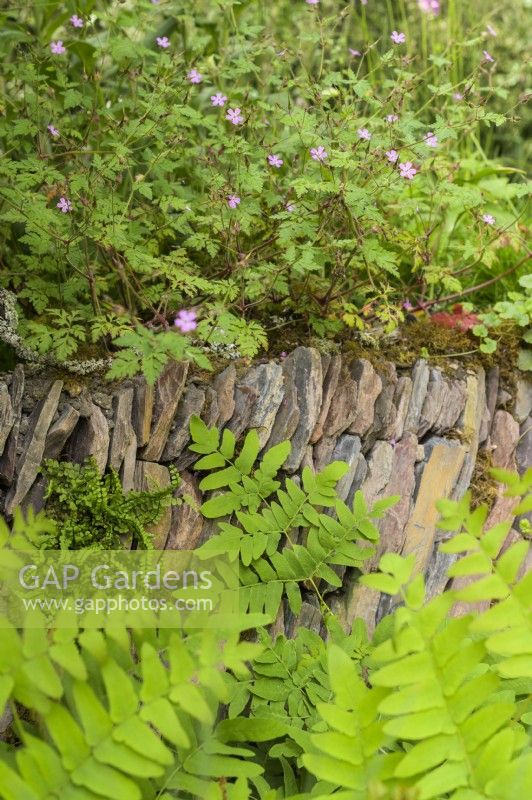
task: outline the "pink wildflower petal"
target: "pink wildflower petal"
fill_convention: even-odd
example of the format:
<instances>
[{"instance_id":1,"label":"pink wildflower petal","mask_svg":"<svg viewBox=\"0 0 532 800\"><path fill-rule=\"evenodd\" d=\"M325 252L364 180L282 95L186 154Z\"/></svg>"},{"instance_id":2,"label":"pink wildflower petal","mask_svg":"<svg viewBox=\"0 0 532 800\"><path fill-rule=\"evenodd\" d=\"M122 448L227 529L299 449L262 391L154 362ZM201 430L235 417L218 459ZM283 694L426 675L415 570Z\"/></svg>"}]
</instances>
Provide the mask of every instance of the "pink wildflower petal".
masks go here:
<instances>
[{"instance_id":1,"label":"pink wildflower petal","mask_svg":"<svg viewBox=\"0 0 532 800\"><path fill-rule=\"evenodd\" d=\"M387 114L386 121L389 123L394 123L398 121L399 119L398 115L396 114L389 114L388 116Z\"/></svg>"},{"instance_id":2,"label":"pink wildflower petal","mask_svg":"<svg viewBox=\"0 0 532 800\"><path fill-rule=\"evenodd\" d=\"M371 134L367 128L360 128L362 129L358 129L358 135L360 139L369 141L371 138Z\"/></svg>"},{"instance_id":3,"label":"pink wildflower petal","mask_svg":"<svg viewBox=\"0 0 532 800\"><path fill-rule=\"evenodd\" d=\"M435 16L439 14L440 8L440 4L439 0L418 0L418 5L421 11L425 13L431 13Z\"/></svg>"},{"instance_id":4,"label":"pink wildflower petal","mask_svg":"<svg viewBox=\"0 0 532 800\"><path fill-rule=\"evenodd\" d=\"M274 154L270 154L267 158L270 165L276 168L280 168L283 164L283 160L279 156Z\"/></svg>"},{"instance_id":5,"label":"pink wildflower petal","mask_svg":"<svg viewBox=\"0 0 532 800\"><path fill-rule=\"evenodd\" d=\"M487 225L491 225L495 224L495 218L490 214L482 214L482 219Z\"/></svg>"},{"instance_id":6,"label":"pink wildflower petal","mask_svg":"<svg viewBox=\"0 0 532 800\"><path fill-rule=\"evenodd\" d=\"M417 173L416 169L411 162L405 162L399 164L399 168L401 176L402 177L408 180L412 180Z\"/></svg>"},{"instance_id":7,"label":"pink wildflower petal","mask_svg":"<svg viewBox=\"0 0 532 800\"><path fill-rule=\"evenodd\" d=\"M483 52L484 60L491 63L494 63L495 60L490 54L487 50L483 50Z\"/></svg>"},{"instance_id":8,"label":"pink wildflower petal","mask_svg":"<svg viewBox=\"0 0 532 800\"><path fill-rule=\"evenodd\" d=\"M233 209L234 209L240 204L241 200L242 199L238 196L234 195L229 195L227 199L228 206Z\"/></svg>"},{"instance_id":9,"label":"pink wildflower petal","mask_svg":"<svg viewBox=\"0 0 532 800\"><path fill-rule=\"evenodd\" d=\"M55 138L59 136L60 134L59 130L54 126L50 124L47 126L47 130L50 132L51 136Z\"/></svg>"},{"instance_id":10,"label":"pink wildflower petal","mask_svg":"<svg viewBox=\"0 0 532 800\"><path fill-rule=\"evenodd\" d=\"M195 69L191 69L187 74L187 78L191 84L198 84L202 82L203 77L199 71Z\"/></svg>"},{"instance_id":11,"label":"pink wildflower petal","mask_svg":"<svg viewBox=\"0 0 532 800\"><path fill-rule=\"evenodd\" d=\"M349 52L352 57L359 57L363 54L360 51L352 48L348 48Z\"/></svg>"},{"instance_id":12,"label":"pink wildflower petal","mask_svg":"<svg viewBox=\"0 0 532 800\"><path fill-rule=\"evenodd\" d=\"M401 44L406 42L406 36L403 32L398 32L394 30L391 35L391 39L394 44Z\"/></svg>"},{"instance_id":13,"label":"pink wildflower petal","mask_svg":"<svg viewBox=\"0 0 532 800\"><path fill-rule=\"evenodd\" d=\"M313 160L320 162L324 161L328 158L328 154L322 145L321 145L316 148L310 148L310 154Z\"/></svg>"},{"instance_id":14,"label":"pink wildflower petal","mask_svg":"<svg viewBox=\"0 0 532 800\"><path fill-rule=\"evenodd\" d=\"M399 156L398 152L394 149L390 149L392 150L386 151L386 156L389 162L394 164L398 161Z\"/></svg>"},{"instance_id":15,"label":"pink wildflower petal","mask_svg":"<svg viewBox=\"0 0 532 800\"><path fill-rule=\"evenodd\" d=\"M73 15L72 15L70 19L71 25L75 28L80 28L84 27L84 21L80 17L75 14Z\"/></svg>"},{"instance_id":16,"label":"pink wildflower petal","mask_svg":"<svg viewBox=\"0 0 532 800\"><path fill-rule=\"evenodd\" d=\"M58 40L50 42L50 48L52 53L57 55L61 55L66 53L66 49L63 44L62 40Z\"/></svg>"},{"instance_id":17,"label":"pink wildflower petal","mask_svg":"<svg viewBox=\"0 0 532 800\"><path fill-rule=\"evenodd\" d=\"M159 47L165 49L169 47L170 47L170 42L168 38L169 37L164 36L162 37L156 37L156 42Z\"/></svg>"},{"instance_id":18,"label":"pink wildflower petal","mask_svg":"<svg viewBox=\"0 0 532 800\"><path fill-rule=\"evenodd\" d=\"M244 119L241 113L241 108L228 108L226 115L226 119L234 125L238 125L242 123Z\"/></svg>"},{"instance_id":19,"label":"pink wildflower petal","mask_svg":"<svg viewBox=\"0 0 532 800\"><path fill-rule=\"evenodd\" d=\"M438 140L436 136L432 132L428 132L424 138L424 141L427 146L432 148L436 148L438 145Z\"/></svg>"},{"instance_id":20,"label":"pink wildflower petal","mask_svg":"<svg viewBox=\"0 0 532 800\"><path fill-rule=\"evenodd\" d=\"M63 213L69 213L73 207L71 201L64 197L61 197L59 201L55 206Z\"/></svg>"},{"instance_id":21,"label":"pink wildflower petal","mask_svg":"<svg viewBox=\"0 0 532 800\"><path fill-rule=\"evenodd\" d=\"M223 107L227 101L227 97L220 92L215 93L217 94L211 96L211 104L214 106L218 106Z\"/></svg>"},{"instance_id":22,"label":"pink wildflower petal","mask_svg":"<svg viewBox=\"0 0 532 800\"><path fill-rule=\"evenodd\" d=\"M181 310L174 321L174 325L180 329L184 333L189 332L197 328L197 317L195 311Z\"/></svg>"}]
</instances>

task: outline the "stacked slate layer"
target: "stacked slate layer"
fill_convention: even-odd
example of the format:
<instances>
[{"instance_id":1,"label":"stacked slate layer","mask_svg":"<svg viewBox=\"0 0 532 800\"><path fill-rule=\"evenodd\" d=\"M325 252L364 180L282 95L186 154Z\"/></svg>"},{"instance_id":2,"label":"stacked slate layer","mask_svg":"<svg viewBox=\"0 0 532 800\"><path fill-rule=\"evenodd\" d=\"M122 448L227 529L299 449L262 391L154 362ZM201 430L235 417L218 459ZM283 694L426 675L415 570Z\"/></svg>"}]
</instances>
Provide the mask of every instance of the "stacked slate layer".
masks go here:
<instances>
[{"instance_id":1,"label":"stacked slate layer","mask_svg":"<svg viewBox=\"0 0 532 800\"><path fill-rule=\"evenodd\" d=\"M257 429L264 450L288 438L293 446L284 470L295 477L306 465L317 471L335 459L345 461L350 469L339 483L339 495L350 504L357 489L361 489L368 503L390 495L401 495L399 503L379 522L380 540L377 553L363 569L374 570L383 552L414 554L417 569L425 573L429 596L443 591L450 557L439 553L436 545L446 534L438 530L435 500L444 497L459 499L469 487L480 452L488 453L492 465L523 472L532 461L532 383L519 374L514 395L502 389L498 367L470 370L452 362L445 372L420 358L410 370L384 362L375 367L367 358L353 359L338 354L324 355L312 347L299 347L281 361L266 361L239 369L232 363L213 377L190 376L187 364L170 363L153 388L142 377L115 385L75 386L37 375L19 364L12 374L0 376L0 500L4 517L9 518L16 507L42 509L45 484L39 469L46 458L64 459L80 463L92 455L102 473L111 466L119 472L125 491L170 483L169 465L174 464L182 476L176 495L191 495L198 505L204 500L192 467L197 456L188 450L190 417L197 414L210 426L229 427L240 440L251 427ZM217 523L204 520L191 505L181 504L170 509L152 531L157 549L193 549L214 533ZM354 571L345 571L342 590L329 595L330 604L347 630L356 617L362 617L371 629L390 608L390 599L358 584ZM290 635L298 624L318 630L321 618L311 596L307 598L297 621L285 609L275 625ZM515 502L502 496L502 489L490 511L489 525L508 517Z\"/></svg>"}]
</instances>

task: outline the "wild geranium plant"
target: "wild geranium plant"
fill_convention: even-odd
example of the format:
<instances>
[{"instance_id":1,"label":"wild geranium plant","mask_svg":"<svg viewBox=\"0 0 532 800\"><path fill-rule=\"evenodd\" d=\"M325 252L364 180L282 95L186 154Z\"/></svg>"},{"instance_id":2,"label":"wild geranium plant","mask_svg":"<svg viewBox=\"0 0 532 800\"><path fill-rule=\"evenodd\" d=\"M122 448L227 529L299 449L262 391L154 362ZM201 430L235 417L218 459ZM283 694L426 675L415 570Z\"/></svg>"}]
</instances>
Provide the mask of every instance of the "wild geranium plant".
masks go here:
<instances>
[{"instance_id":1,"label":"wild geranium plant","mask_svg":"<svg viewBox=\"0 0 532 800\"><path fill-rule=\"evenodd\" d=\"M6 34L0 42L4 64L0 124L0 226L2 235L0 281L18 300L22 333L41 354L55 349L56 336L68 342L56 355L63 359L117 345L129 351L127 370L141 363L134 340L140 327L157 337L182 334L199 345L233 345L242 355L253 355L290 319L321 335L333 335L348 326L363 327L375 319L390 330L404 317L403 301L453 299L466 289L487 311L497 296L497 276L510 269L509 281L517 277L524 254L522 205L525 188L518 174L484 155L478 137L506 122L504 114L490 110L498 66L498 40L479 30L461 31L440 4L409 4L407 13L373 25L371 5L332 1L234 4L233 0L147 3L42 3L35 0L0 13ZM184 330L185 312L198 326ZM174 348L161 344L160 361Z\"/></svg>"}]
</instances>

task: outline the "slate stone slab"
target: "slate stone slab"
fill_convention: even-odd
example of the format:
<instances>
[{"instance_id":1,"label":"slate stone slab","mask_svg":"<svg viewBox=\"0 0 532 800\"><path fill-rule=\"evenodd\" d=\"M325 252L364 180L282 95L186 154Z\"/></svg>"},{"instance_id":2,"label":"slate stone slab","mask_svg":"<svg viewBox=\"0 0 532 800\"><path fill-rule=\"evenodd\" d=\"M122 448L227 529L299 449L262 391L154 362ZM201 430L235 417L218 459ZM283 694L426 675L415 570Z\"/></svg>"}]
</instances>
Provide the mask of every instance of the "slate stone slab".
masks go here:
<instances>
[{"instance_id":1,"label":"slate stone slab","mask_svg":"<svg viewBox=\"0 0 532 800\"><path fill-rule=\"evenodd\" d=\"M154 409L152 427L149 439L142 453L142 458L147 461L158 461L163 453L182 392L183 392L188 371L188 362L180 363L172 361L168 365L156 384Z\"/></svg>"},{"instance_id":2,"label":"slate stone slab","mask_svg":"<svg viewBox=\"0 0 532 800\"><path fill-rule=\"evenodd\" d=\"M53 383L45 397L36 407L30 417L29 428L25 438L24 448L17 463L17 477L15 485L10 489L6 498L5 510L7 514L11 514L14 509L19 505L29 491L37 476L41 465L45 448L46 438L49 428L58 406L62 388L64 383L58 380Z\"/></svg>"}]
</instances>

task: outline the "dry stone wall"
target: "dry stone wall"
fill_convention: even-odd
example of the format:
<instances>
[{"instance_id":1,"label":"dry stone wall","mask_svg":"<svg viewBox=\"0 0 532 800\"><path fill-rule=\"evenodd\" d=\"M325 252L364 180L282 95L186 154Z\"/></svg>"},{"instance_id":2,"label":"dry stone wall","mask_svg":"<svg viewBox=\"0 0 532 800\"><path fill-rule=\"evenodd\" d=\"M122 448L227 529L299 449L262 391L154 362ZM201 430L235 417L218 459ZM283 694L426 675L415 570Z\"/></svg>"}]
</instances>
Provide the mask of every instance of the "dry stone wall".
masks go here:
<instances>
[{"instance_id":1,"label":"dry stone wall","mask_svg":"<svg viewBox=\"0 0 532 800\"><path fill-rule=\"evenodd\" d=\"M349 503L360 487L369 503L391 494L401 494L401 500L379 524L381 537L378 552L365 568L374 569L382 552L414 553L417 568L425 573L431 595L444 589L449 558L437 552L439 538L435 500L441 497L459 498L469 488L480 450L489 455L493 465L523 471L532 461L532 384L523 377L517 379L514 397L500 386L499 368L468 370L451 363L445 373L420 358L410 371L386 362L376 366L365 359L349 359L340 354L324 355L309 347L299 347L281 361L264 361L243 369L231 364L209 380L188 374L187 364L171 363L153 388L140 378L112 386L72 387L17 366L12 374L0 377L0 497L4 516L9 517L16 506L42 508L45 485L39 470L45 458L62 458L80 463L92 455L102 472L111 466L119 472L125 490L170 483L168 466L174 463L183 478L177 494L193 496L197 505L203 500L192 467L196 456L188 450L190 417L198 413L209 426L229 427L238 438L251 428L257 428L264 450L288 438L293 445L285 470L295 476L305 465L317 470L334 460L344 460L350 467L339 486L340 496ZM184 504L170 509L153 531L157 548L194 548L215 531L215 523L204 521L193 506ZM359 584L347 570L342 590L331 595L330 602L347 629L355 617L364 617L370 628L390 608L389 601ZM277 622L289 634L297 623L318 629L320 615L309 596L297 621L287 612ZM489 518L493 523L508 516L513 503L498 495Z\"/></svg>"}]
</instances>

